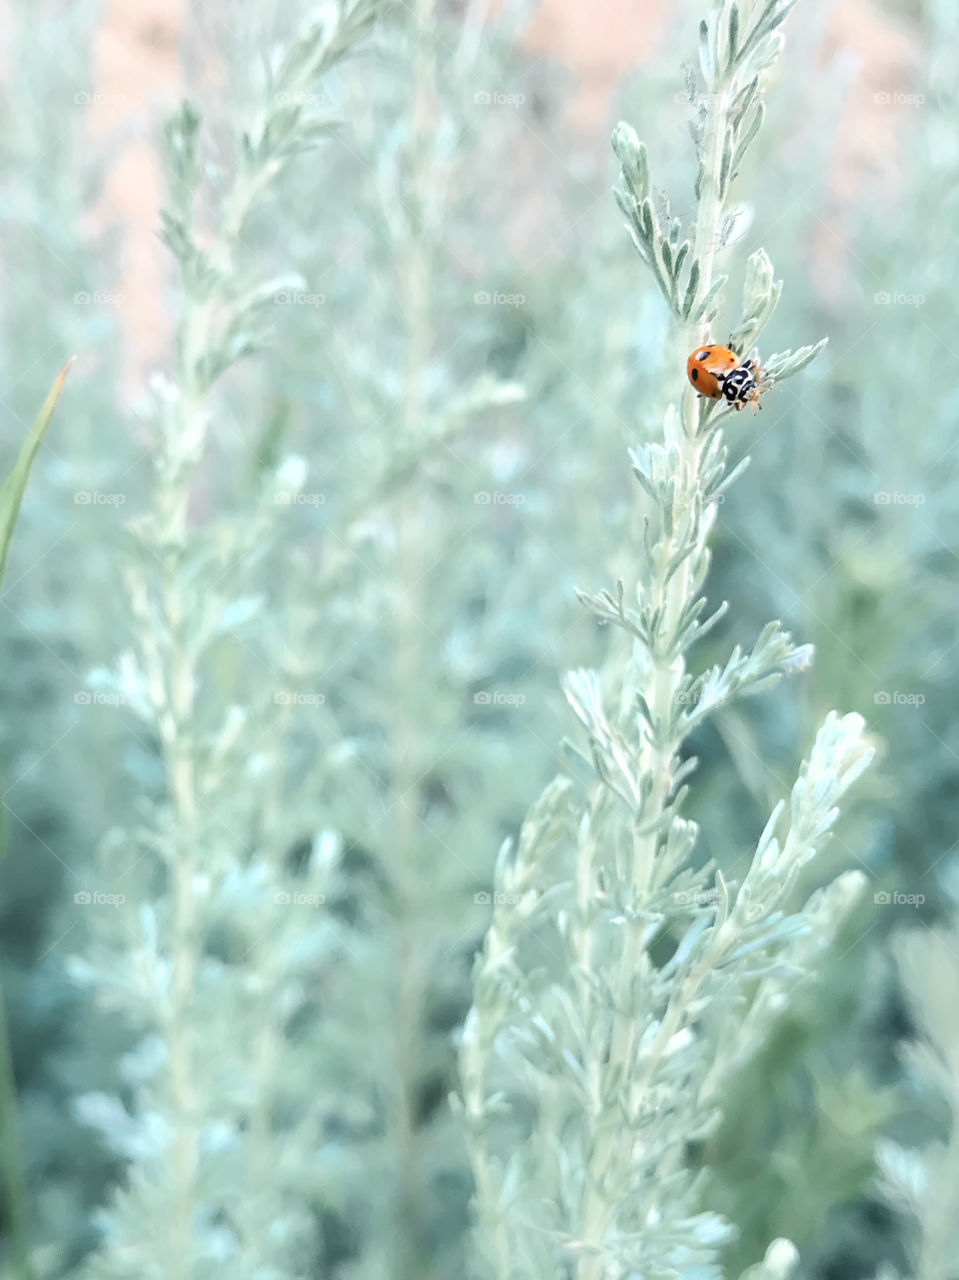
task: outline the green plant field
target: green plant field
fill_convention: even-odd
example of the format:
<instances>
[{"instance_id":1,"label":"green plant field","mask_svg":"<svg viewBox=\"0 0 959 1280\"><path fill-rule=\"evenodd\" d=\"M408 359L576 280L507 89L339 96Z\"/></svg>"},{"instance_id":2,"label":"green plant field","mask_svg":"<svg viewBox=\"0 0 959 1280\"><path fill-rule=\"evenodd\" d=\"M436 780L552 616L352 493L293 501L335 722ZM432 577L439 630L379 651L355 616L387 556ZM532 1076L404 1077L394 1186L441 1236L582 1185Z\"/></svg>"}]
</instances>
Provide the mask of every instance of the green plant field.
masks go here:
<instances>
[{"instance_id":1,"label":"green plant field","mask_svg":"<svg viewBox=\"0 0 959 1280\"><path fill-rule=\"evenodd\" d=\"M36 1280L959 1280L959 722L959 490L953 306L959 178L958 10L945 0L702 0L444 4L441 0L97 5L11 0L4 19L0 340L0 780L0 1277Z\"/></svg>"}]
</instances>

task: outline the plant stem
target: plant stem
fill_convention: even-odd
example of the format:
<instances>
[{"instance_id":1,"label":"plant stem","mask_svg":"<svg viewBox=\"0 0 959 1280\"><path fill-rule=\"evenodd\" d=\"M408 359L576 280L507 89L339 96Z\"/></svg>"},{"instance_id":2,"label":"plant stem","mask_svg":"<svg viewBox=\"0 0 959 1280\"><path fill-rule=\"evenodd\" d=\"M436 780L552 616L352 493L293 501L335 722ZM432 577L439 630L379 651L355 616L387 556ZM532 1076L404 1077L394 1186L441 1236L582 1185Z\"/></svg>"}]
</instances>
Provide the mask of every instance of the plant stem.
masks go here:
<instances>
[{"instance_id":1,"label":"plant stem","mask_svg":"<svg viewBox=\"0 0 959 1280\"><path fill-rule=\"evenodd\" d=\"M4 995L0 988L0 1167L5 1195L4 1202L8 1224L13 1265L22 1280L35 1280L31 1262L27 1218L27 1203L17 1128L16 1090Z\"/></svg>"},{"instance_id":2,"label":"plant stem","mask_svg":"<svg viewBox=\"0 0 959 1280\"><path fill-rule=\"evenodd\" d=\"M420 1172L415 1129L414 1101L417 1047L422 1020L423 976L417 922L423 887L420 866L418 803L422 765L418 745L421 740L423 675L421 664L423 541L416 493L402 497L397 507L396 653L394 671L393 793L396 806L395 857L397 881L396 972L397 992L394 1027L396 1082L394 1114L397 1177L395 1273L399 1280L423 1280L424 1264L417 1238L422 1219ZM433 341L432 305L433 301L432 251L427 224L431 209L434 178L431 148L436 99L436 75L433 0L416 0L412 25L414 52L412 71L411 130L408 188L404 198L411 232L401 269L406 352L402 404L402 427L407 444L422 436L428 419L427 380Z\"/></svg>"},{"instance_id":3,"label":"plant stem","mask_svg":"<svg viewBox=\"0 0 959 1280\"><path fill-rule=\"evenodd\" d=\"M660 636L668 642L674 635L693 588L694 556L688 556L670 578L665 571L694 517L694 496L699 488L704 437L699 434L701 400L689 386L682 402L685 430L680 433L676 481L687 500L677 503L680 519L658 565L654 565L650 599L653 610L661 610ZM608 1054L599 1045L587 1067L597 1114L604 1094L603 1082L613 1071L631 1072L635 1057L638 1023L630 1008L630 992L643 955L645 921L631 918L622 926L625 934L615 982L615 1010ZM709 94L702 147L703 175L696 225L694 254L700 263L700 296L705 296L712 284L723 203L718 186L730 93L726 83ZM652 778L652 789L643 810L643 825L649 833L634 840L632 879L638 900L648 888L659 839L660 821L671 798L679 741L655 742L646 737L641 746L641 771ZM580 1238L587 1244L602 1238L613 1222L618 1203L605 1189L606 1179L616 1159L628 1165L634 1155L619 1131L608 1127L604 1132L589 1132L591 1147L583 1198ZM652 655L652 677L647 699L655 723L668 724L687 666L682 654L667 662L660 651ZM679 1028L681 1005L673 998L665 1014L638 1087L630 1087L631 1105L637 1106L673 1033ZM578 1267L579 1280L602 1280L604 1265L602 1252L582 1254ZM706 339L706 323L691 321L680 329L682 350L690 350ZM579 960L589 969L588 937L585 929L580 936ZM595 843L590 858L599 860L605 851ZM597 867L593 865L590 883L595 884ZM704 543L708 528L699 534Z\"/></svg>"},{"instance_id":4,"label":"plant stem","mask_svg":"<svg viewBox=\"0 0 959 1280\"><path fill-rule=\"evenodd\" d=\"M195 748L193 738L196 679L195 663L186 639L189 620L181 573L188 526L188 506L195 465L202 453L202 443L184 454L183 441L203 441L203 388L197 372L209 341L210 309L188 296L182 317L178 375L182 396L177 417L164 441L157 500L160 516L161 558L160 607L168 644L152 650L157 686L164 691L164 706L158 709L159 730L173 812L172 957L170 1006L168 1026L175 1182L170 1239L170 1276L177 1280L190 1280L193 1270L192 1222L199 1160L194 1066L191 1039L192 1010L199 957L196 916L195 859L198 840Z\"/></svg>"},{"instance_id":5,"label":"plant stem","mask_svg":"<svg viewBox=\"0 0 959 1280\"><path fill-rule=\"evenodd\" d=\"M485 1238L491 1242L490 1254L494 1280L508 1280L510 1260L509 1237L500 1205L501 1186L489 1158L489 1148L483 1131L486 1106L486 1067L493 1061L495 1041L502 1023L496 1013L486 1017L484 1005L477 1000L470 1010L464 1027L461 1054L464 1116L475 1185L475 1217L483 1226ZM510 940L501 936L495 914L485 938L481 963L484 972L495 973L511 951Z\"/></svg>"},{"instance_id":6,"label":"plant stem","mask_svg":"<svg viewBox=\"0 0 959 1280\"><path fill-rule=\"evenodd\" d=\"M193 719L194 671L183 644L184 611L176 563L168 563L163 589L163 608L171 643L169 675L170 714L161 733L168 765L174 813L176 862L173 890L173 947L170 1030L170 1065L175 1123L174 1166L176 1172L175 1201L171 1235L172 1275L188 1280L192 1272L191 1221L198 1159L190 1024L198 961L195 912L195 878L196 810L195 770L190 727ZM186 492L182 494L182 506L186 505Z\"/></svg>"},{"instance_id":7,"label":"plant stem","mask_svg":"<svg viewBox=\"0 0 959 1280\"><path fill-rule=\"evenodd\" d=\"M955 1222L953 1197L943 1196L937 1205L933 1197L929 1196L927 1204L933 1206L933 1211L927 1214L920 1237L920 1249L916 1267L916 1280L950 1280L955 1273L954 1255L950 1243L955 1237ZM951 1171L959 1168L959 1108L953 1106L950 1136L940 1156L940 1169Z\"/></svg>"},{"instance_id":8,"label":"plant stem","mask_svg":"<svg viewBox=\"0 0 959 1280\"><path fill-rule=\"evenodd\" d=\"M276 971L273 962L272 938L267 934L256 939L249 951L250 969L259 974L262 981L262 993L256 1018L257 1029L252 1050L253 1076L257 1084L249 1121L249 1158L247 1164L247 1179L252 1194L272 1177L270 1150L275 1092L276 1068L282 1052L282 1041ZM273 773L270 787L264 797L260 835L264 858L272 869L279 869L283 853L275 832L280 828L279 819L282 802L282 772L278 767ZM282 704L278 717L276 750L280 754L287 741L291 718L291 703Z\"/></svg>"}]
</instances>

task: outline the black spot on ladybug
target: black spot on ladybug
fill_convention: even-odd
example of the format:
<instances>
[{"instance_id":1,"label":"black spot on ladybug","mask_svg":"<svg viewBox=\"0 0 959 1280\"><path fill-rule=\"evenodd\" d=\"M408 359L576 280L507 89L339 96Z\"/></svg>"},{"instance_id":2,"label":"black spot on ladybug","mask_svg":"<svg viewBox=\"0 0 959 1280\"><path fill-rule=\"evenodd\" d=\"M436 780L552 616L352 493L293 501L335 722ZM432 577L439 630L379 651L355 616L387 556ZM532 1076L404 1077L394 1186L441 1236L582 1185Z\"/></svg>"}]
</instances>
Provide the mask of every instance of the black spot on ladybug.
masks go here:
<instances>
[{"instance_id":1,"label":"black spot on ladybug","mask_svg":"<svg viewBox=\"0 0 959 1280\"><path fill-rule=\"evenodd\" d=\"M696 354L696 360L702 361L706 360L710 355L709 349L704 349Z\"/></svg>"},{"instance_id":2,"label":"black spot on ladybug","mask_svg":"<svg viewBox=\"0 0 959 1280\"><path fill-rule=\"evenodd\" d=\"M699 373L697 368L693 368L690 375L693 382L698 381Z\"/></svg>"}]
</instances>

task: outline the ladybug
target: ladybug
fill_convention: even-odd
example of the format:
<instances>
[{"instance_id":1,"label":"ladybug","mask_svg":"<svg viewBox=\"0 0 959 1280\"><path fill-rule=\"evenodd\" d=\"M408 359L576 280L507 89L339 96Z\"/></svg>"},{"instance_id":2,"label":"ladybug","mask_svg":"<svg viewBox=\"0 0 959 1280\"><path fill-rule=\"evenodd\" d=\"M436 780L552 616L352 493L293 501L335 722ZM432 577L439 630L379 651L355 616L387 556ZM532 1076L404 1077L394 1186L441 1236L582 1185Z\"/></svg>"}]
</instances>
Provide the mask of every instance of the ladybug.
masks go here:
<instances>
[{"instance_id":1,"label":"ladybug","mask_svg":"<svg viewBox=\"0 0 959 1280\"><path fill-rule=\"evenodd\" d=\"M689 357L687 363L687 375L690 382L701 395L713 399L724 399L740 411L748 402L760 407L759 400L761 394L769 384L764 379L762 371L752 359L741 363L741 358L729 347L712 344L697 349Z\"/></svg>"}]
</instances>

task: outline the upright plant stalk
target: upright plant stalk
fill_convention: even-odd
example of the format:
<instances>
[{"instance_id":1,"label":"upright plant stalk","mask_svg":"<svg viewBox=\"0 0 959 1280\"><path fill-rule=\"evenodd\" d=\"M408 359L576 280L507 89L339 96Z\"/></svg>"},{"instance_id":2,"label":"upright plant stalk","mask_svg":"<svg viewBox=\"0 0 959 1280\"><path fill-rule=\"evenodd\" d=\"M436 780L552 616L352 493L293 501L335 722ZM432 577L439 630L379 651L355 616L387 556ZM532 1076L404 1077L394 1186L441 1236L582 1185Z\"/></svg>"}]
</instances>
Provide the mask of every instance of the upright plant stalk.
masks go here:
<instances>
[{"instance_id":1,"label":"upright plant stalk","mask_svg":"<svg viewBox=\"0 0 959 1280\"><path fill-rule=\"evenodd\" d=\"M415 1130L414 1099L417 1052L421 1044L425 974L417 920L422 918L423 861L419 845L422 730L420 708L426 682L421 660L424 648L422 580L425 571L420 491L403 491L396 499L397 575L395 586L395 670L392 744L397 904L396 935L396 990L394 1030L396 1072L393 1108L395 1131L394 1263L396 1280L417 1280L425 1265L416 1241L422 1214L421 1171ZM437 99L434 0L416 0L411 16L410 36L413 46L407 181L403 195L408 237L400 268L405 334L405 364L403 372L402 425L405 447L416 450L428 434L427 382L433 345L433 247L432 236L437 161L433 145Z\"/></svg>"},{"instance_id":2,"label":"upright plant stalk","mask_svg":"<svg viewBox=\"0 0 959 1280\"><path fill-rule=\"evenodd\" d=\"M260 1274L295 1255L296 1208L283 1204L289 1239L283 1239L284 1222L264 1220L262 1179L278 1173L266 1141L268 1106L277 1086L269 1072L276 1055L261 1027L252 1070L244 1063L240 1102L247 1159L245 1212L229 1227L229 1248L217 1236L217 1214L237 1193L211 1179L210 1133L240 1131L228 1101L209 1096L212 1078L202 1002L210 996L210 934L223 910L215 895L246 872L244 838L220 811L227 760L246 713L240 706L199 708L200 694L210 686L213 646L255 612L256 602L227 594L240 581L237 565L255 561L270 533L269 518L256 510L225 558L212 532L190 526L190 509L206 454L214 385L236 361L263 344L277 297L302 282L288 278L251 282L243 238L248 223L290 161L315 147L334 121L328 113L311 110L316 82L371 27L376 0L343 0L327 8L270 61L250 129L238 138L235 170L211 196L215 210L211 235L203 236L199 192L202 178L199 113L187 102L167 126L168 168L172 178L162 237L178 262L182 292L173 376L155 386L155 480L150 511L133 525L143 554L127 573L138 648L126 660L128 696L156 733L166 777L166 802L147 841L166 867L166 897L156 906L141 906L142 951L130 969L154 966L169 977L155 984L154 1033L168 1068L146 1105L147 1118L158 1112L165 1127L163 1158L155 1162L139 1147L146 1168L131 1179L132 1190L119 1197L101 1250L89 1263L90 1275L160 1274L173 1280L191 1280L225 1262L234 1276ZM248 911L267 911L267 891L280 872L264 849L249 878ZM220 990L242 1011L247 992L255 1003L266 969L247 979L237 963ZM163 1230L144 1231L135 1198L152 1192ZM211 739L210 720L223 726ZM105 1110L96 1098L85 1109Z\"/></svg>"},{"instance_id":3,"label":"upright plant stalk","mask_svg":"<svg viewBox=\"0 0 959 1280\"><path fill-rule=\"evenodd\" d=\"M703 455L710 436L701 423L702 406L708 403L687 386L681 408L685 430L678 433L675 474L680 493L672 536L664 536L657 547L649 596L650 612L661 619L657 644L651 646L652 669L646 673L650 725L676 724L673 734L648 735L640 745L639 772L652 781L643 814L645 833L635 838L632 876L637 889L648 888L664 820L677 785L680 746L688 730L673 715L686 673L685 649L681 636L683 622L709 567L707 541L712 521L697 510L696 495L704 491ZM699 266L697 295L708 299L712 290L725 195L721 175L731 102L740 65L731 58L725 69L710 78L707 63L703 70L706 81L704 117L701 121L700 166L692 259ZM638 1023L630 1003L630 992L644 947L643 930L637 921L626 933L618 970L613 1029L609 1053L595 1054L590 1065L593 1088L602 1096L609 1078L634 1060ZM605 1179L618 1141L615 1129L596 1135L593 1158L588 1169L582 1228L586 1240L600 1236L615 1216L615 1206L604 1198ZM650 1051L642 1079L632 1088L641 1097L679 1023L681 1002L670 1003ZM691 306L680 325L680 350L692 350L707 340L709 327L707 312ZM602 1255L582 1258L580 1280L599 1280L603 1273ZM588 972L590 936L587 929L580 934L579 961ZM629 146L622 133L620 145Z\"/></svg>"},{"instance_id":4,"label":"upright plant stalk","mask_svg":"<svg viewBox=\"0 0 959 1280\"><path fill-rule=\"evenodd\" d=\"M30 1252L26 1187L22 1167L18 1135L16 1085L5 998L0 986L0 1177L3 1189L3 1202L9 1230L14 1268L23 1280L32 1280L34 1273ZM30 471L57 406L72 360L57 377L31 429L15 464L0 486L0 585L3 580L13 534ZM0 857L5 851L5 822L0 822Z\"/></svg>"},{"instance_id":5,"label":"upright plant stalk","mask_svg":"<svg viewBox=\"0 0 959 1280\"><path fill-rule=\"evenodd\" d=\"M475 673L496 665L488 638L474 615L476 565L486 559L487 539L459 537L478 523L469 429L478 419L493 428L476 434L484 452L499 429L497 411L520 399L521 389L488 369L485 316L463 278L478 186L476 106L463 95L464 85L481 85L489 48L456 43L457 27L429 0L416 0L390 30L396 78L382 80L387 102L363 91L373 105L359 162L376 175L377 208L369 212L361 205L350 215L379 256L371 260L358 323L364 331L396 332L396 342L372 351L353 342L331 376L351 414L361 407L350 442L352 477L343 495L342 535L326 559L336 572L355 573L352 554L383 567L352 638L369 637L342 664L356 674L356 700L343 716L369 745L359 758L368 771L374 820L355 831L357 803L334 816L349 837L345 861L361 847L375 863L382 892L367 903L381 918L354 980L371 993L363 1008L364 1036L382 1040L385 1049L368 1063L383 1130L378 1136L389 1180L368 1179L370 1236L380 1269L401 1280L462 1275L465 1162L442 1099L456 1065L446 1025L464 999L463 964L477 920L474 904L476 851L489 845L475 834L476 806L491 827L508 801L499 793L496 740L471 730ZM451 536L464 555L448 555ZM371 721L385 727L371 738ZM366 235L372 220L381 236ZM489 788L489 802L473 783ZM383 280L396 281L384 297ZM478 372L464 379L466 363ZM468 789L455 781L469 775Z\"/></svg>"},{"instance_id":6,"label":"upright plant stalk","mask_svg":"<svg viewBox=\"0 0 959 1280\"><path fill-rule=\"evenodd\" d=\"M959 864L954 844L943 857L935 829L930 836L924 821L932 808L952 841L949 801L954 793L953 745L946 731L922 718L920 734L950 755L943 775L938 757L930 761L905 737L896 744L900 768L911 754L915 806L922 816L921 839L906 833L899 841L908 852L898 870L904 892L892 895L892 902L908 901L917 888L925 916L922 927L900 926L917 908L884 906L898 926L891 942L899 979L896 1001L903 997L909 1012L910 1039L899 1048L909 1094L920 1122L896 1126L896 1134L879 1143L880 1187L897 1216L896 1235L903 1238L908 1280L955 1280L959 1256L959 1024ZM923 300L924 328L917 334L913 317L903 318L890 333L903 348L909 386L927 386L928 402L915 408L901 397L899 375L885 401L886 432L878 435L874 454L887 469L897 464L896 446L909 456L908 464L933 492L923 496L942 506L943 528L952 526L954 475L947 464L955 436L933 377L936 355L924 339L955 308L951 274L942 270L946 258L934 256L919 277L928 294ZM941 150L936 140L959 125L959 96L952 53L959 33L959 16L948 0L937 0L924 14L930 58L923 87L933 106L916 125L903 187L914 219L931 233L929 244L954 244L946 231L954 209L939 193L957 190L959 163L954 150ZM910 601L910 646L916 634L934 631L942 594L937 577L929 588L935 609L926 615ZM907 247L911 240L897 227L890 256L889 274L912 269ZM922 679L938 678L950 652L946 647L930 667L923 662ZM915 420L927 423L921 448L901 425ZM909 574L922 582L921 552L914 557L902 550ZM887 1261L877 1274L877 1280L899 1280L900 1270ZM926 506L920 523L923 539L935 522ZM936 700L951 711L952 701L940 688ZM900 529L886 536L902 547ZM932 545L938 550L941 532Z\"/></svg>"},{"instance_id":7,"label":"upright plant stalk","mask_svg":"<svg viewBox=\"0 0 959 1280\"><path fill-rule=\"evenodd\" d=\"M954 920L933 927L905 932L895 939L895 954L905 996L917 1034L914 1042L906 1046L904 1056L912 1085L927 1104L931 1101L937 1113L935 1138L919 1148L906 1148L888 1139L881 1142L878 1153L882 1175L881 1184L891 1205L902 1214L910 1280L953 1280L959 1246L959 1036L955 1020L956 1003L959 998L959 931ZM898 1272L889 1264L881 1270L876 1280L898 1280Z\"/></svg>"},{"instance_id":8,"label":"upright plant stalk","mask_svg":"<svg viewBox=\"0 0 959 1280\"><path fill-rule=\"evenodd\" d=\"M732 1227L697 1203L701 1183L686 1153L717 1121L722 1079L760 1048L774 1019L784 972L811 969L807 933L826 945L862 884L849 873L793 915L784 914L790 889L836 817L835 803L868 762L859 716L827 719L793 789L786 836L776 837L785 806L774 810L739 887L711 866L694 864L697 827L681 815L688 781L697 763L680 752L691 731L723 705L807 664L812 653L771 622L745 654L737 646L724 665L694 676L687 667L690 648L724 615L725 605L704 619L709 537L723 492L741 468L728 469L716 411L686 386L680 408L667 411L664 442L632 451L633 470L650 503L645 560L630 608L624 588L581 597L600 619L628 633L632 654L603 673L573 672L565 682L566 695L587 732L589 750L575 755L594 780L580 799L568 782L555 782L532 809L515 851L504 847L497 870L498 906L475 972L475 996L461 1048L464 1111L474 1169L480 1246L495 1280L562 1274L582 1280L618 1280L625 1275L712 1274ZM760 76L781 50L780 26L793 0L715 1L699 32L705 103L693 128L699 155L694 233L652 204L646 151L628 125L619 125L612 141L623 168L618 199L635 243L675 316L683 354L706 340L724 278L716 273L717 256L736 226L725 207L731 181L762 119ZM763 252L748 261L742 318L730 343L745 355L774 308L781 289ZM814 358L820 344L764 362L772 381L783 380ZM788 1275L796 1250L778 1240L753 1275ZM741 1030L739 1041L719 1032L734 1013Z\"/></svg>"},{"instance_id":9,"label":"upright plant stalk","mask_svg":"<svg viewBox=\"0 0 959 1280\"><path fill-rule=\"evenodd\" d=\"M5 997L0 989L0 1159L2 1163L0 1170L4 1192L3 1202L9 1231L13 1267L22 1280L33 1280L34 1272L31 1260L26 1189L22 1166L17 1121L17 1097Z\"/></svg>"}]
</instances>

